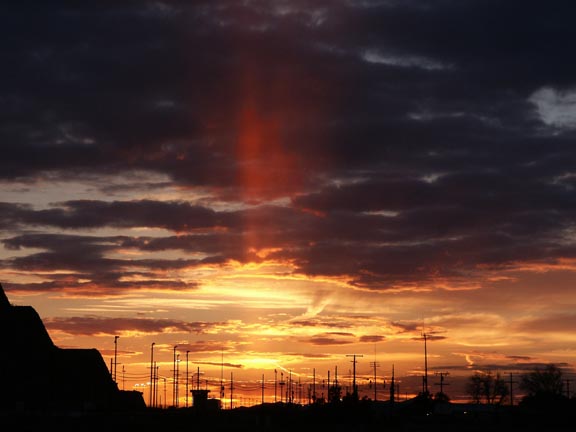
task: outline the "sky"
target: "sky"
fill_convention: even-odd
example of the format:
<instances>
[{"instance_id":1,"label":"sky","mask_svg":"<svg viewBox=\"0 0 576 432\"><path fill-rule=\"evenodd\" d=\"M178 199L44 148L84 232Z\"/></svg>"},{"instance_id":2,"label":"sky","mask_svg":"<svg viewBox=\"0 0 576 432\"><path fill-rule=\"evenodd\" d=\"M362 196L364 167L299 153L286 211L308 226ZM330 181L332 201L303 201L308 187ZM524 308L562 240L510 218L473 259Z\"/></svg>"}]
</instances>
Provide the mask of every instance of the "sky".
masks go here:
<instances>
[{"instance_id":1,"label":"sky","mask_svg":"<svg viewBox=\"0 0 576 432\"><path fill-rule=\"evenodd\" d=\"M427 363L430 391L438 391L439 373L446 374L448 396L466 399L462 383L476 371L515 374L554 362L571 378L576 354L576 63L572 57L576 3L527 0L199 0L86 2L8 2L1 13L0 129L0 280L12 304L34 306L57 347L98 349L115 372L120 388L142 390L147 403L152 359L168 394L160 394L160 403L170 403L177 368L180 404L187 404L182 376L201 378L217 398L221 379L235 405L260 401L260 384L264 378L267 401L278 399L273 383L290 378L302 388L337 377L348 387L355 372L362 394L373 398L375 373L378 399L387 399L392 367L403 396L420 392L425 371L423 334L427 335Z\"/></svg>"}]
</instances>

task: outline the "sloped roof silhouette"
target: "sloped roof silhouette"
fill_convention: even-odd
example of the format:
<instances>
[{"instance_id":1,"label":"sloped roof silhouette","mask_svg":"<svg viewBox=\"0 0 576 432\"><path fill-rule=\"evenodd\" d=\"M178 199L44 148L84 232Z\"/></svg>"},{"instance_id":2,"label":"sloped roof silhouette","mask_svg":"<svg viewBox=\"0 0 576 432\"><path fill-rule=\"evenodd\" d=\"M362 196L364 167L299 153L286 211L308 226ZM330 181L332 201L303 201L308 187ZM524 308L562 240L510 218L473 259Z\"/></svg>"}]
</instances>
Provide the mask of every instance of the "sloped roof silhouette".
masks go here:
<instances>
[{"instance_id":1,"label":"sloped roof silhouette","mask_svg":"<svg viewBox=\"0 0 576 432\"><path fill-rule=\"evenodd\" d=\"M55 346L38 313L30 306L15 306L11 305L0 283L0 342L3 348L0 357L0 378L3 388L0 394L0 412L77 412L133 409L145 407L141 392L121 392L113 380L99 351L95 349L62 349Z\"/></svg>"},{"instance_id":2,"label":"sloped roof silhouette","mask_svg":"<svg viewBox=\"0 0 576 432\"><path fill-rule=\"evenodd\" d=\"M0 311L7 309L11 306L11 305L3 289L1 283L0 286Z\"/></svg>"}]
</instances>

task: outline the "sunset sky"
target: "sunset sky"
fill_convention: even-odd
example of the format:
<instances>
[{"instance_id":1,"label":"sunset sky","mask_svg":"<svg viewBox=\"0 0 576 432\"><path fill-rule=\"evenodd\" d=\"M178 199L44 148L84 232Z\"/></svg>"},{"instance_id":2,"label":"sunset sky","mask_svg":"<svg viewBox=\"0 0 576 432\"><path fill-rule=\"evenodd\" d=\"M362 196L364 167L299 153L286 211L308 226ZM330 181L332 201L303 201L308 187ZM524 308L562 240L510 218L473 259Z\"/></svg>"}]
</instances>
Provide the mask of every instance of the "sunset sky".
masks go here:
<instances>
[{"instance_id":1,"label":"sunset sky","mask_svg":"<svg viewBox=\"0 0 576 432\"><path fill-rule=\"evenodd\" d=\"M454 398L462 397L461 382L478 370L517 374L548 362L561 366L571 380L576 357L576 63L573 57L575 3L526 0L273 0L86 1L76 2L9 2L1 13L0 124L0 280L12 304L34 306L57 347L98 349L109 365L116 347L119 388L142 390L147 403L152 342L159 375L171 386L174 353L178 354L180 377L187 366L211 384L225 378L227 400L232 373L237 404L260 399L259 383L264 375L268 402L274 398L273 380L290 376L304 386L327 379L328 370L348 386L355 354L357 379L370 397L375 362L380 399L386 399L393 364L402 395L420 392L424 365L422 334L426 332L430 391L439 391L437 373L448 373L446 393Z\"/></svg>"}]
</instances>

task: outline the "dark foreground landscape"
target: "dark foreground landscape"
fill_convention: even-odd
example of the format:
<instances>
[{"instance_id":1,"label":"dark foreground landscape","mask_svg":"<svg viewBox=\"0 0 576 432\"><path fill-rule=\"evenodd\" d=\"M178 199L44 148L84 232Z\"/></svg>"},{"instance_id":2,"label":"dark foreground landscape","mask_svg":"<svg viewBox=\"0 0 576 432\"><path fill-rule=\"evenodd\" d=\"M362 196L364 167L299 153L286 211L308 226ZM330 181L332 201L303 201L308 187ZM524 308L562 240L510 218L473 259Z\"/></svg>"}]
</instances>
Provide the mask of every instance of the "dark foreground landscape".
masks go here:
<instances>
[{"instance_id":1,"label":"dark foreground landscape","mask_svg":"<svg viewBox=\"0 0 576 432\"><path fill-rule=\"evenodd\" d=\"M407 404L401 402L391 410L389 404L360 401L353 405L336 404L314 405L267 404L248 408L243 407L230 410L217 410L199 411L193 408L158 410L145 409L132 412L82 413L53 414L27 413L4 415L0 417L3 431L36 431L47 430L70 431L95 431L118 430L143 431L168 431L175 432L197 430L201 428L215 432L236 431L268 431L272 432L320 430L325 431L433 431L479 431L574 431L576 426L576 415L568 411L528 409L519 407L492 407L478 406L444 403L441 407L422 403L416 399Z\"/></svg>"}]
</instances>

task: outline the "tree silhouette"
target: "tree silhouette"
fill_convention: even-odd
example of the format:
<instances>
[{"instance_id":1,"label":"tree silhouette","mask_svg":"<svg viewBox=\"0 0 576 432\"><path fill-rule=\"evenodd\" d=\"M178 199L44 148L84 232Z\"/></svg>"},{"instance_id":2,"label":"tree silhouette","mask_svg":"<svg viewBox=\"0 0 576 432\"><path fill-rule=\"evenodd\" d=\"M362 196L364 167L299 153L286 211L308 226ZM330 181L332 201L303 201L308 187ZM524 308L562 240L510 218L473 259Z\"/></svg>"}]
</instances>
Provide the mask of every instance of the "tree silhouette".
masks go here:
<instances>
[{"instance_id":1,"label":"tree silhouette","mask_svg":"<svg viewBox=\"0 0 576 432\"><path fill-rule=\"evenodd\" d=\"M477 372L469 378L466 388L467 393L471 396L474 403L483 403L500 405L509 394L509 390L507 384L504 379L503 380L498 372L495 376L489 371L487 372Z\"/></svg>"},{"instance_id":2,"label":"tree silhouette","mask_svg":"<svg viewBox=\"0 0 576 432\"><path fill-rule=\"evenodd\" d=\"M525 398L531 398L554 400L564 397L562 393L563 389L563 385L562 370L557 366L553 364L549 364L543 367L537 367L532 371L521 375L519 387L526 392Z\"/></svg>"},{"instance_id":3,"label":"tree silhouette","mask_svg":"<svg viewBox=\"0 0 576 432\"><path fill-rule=\"evenodd\" d=\"M446 393L442 392L436 392L434 396L434 401L439 402L449 402L450 400L450 398Z\"/></svg>"}]
</instances>

